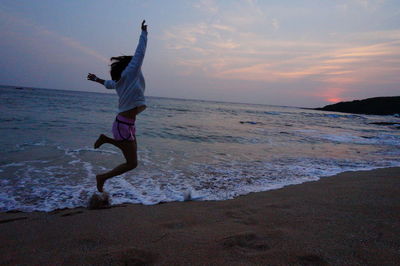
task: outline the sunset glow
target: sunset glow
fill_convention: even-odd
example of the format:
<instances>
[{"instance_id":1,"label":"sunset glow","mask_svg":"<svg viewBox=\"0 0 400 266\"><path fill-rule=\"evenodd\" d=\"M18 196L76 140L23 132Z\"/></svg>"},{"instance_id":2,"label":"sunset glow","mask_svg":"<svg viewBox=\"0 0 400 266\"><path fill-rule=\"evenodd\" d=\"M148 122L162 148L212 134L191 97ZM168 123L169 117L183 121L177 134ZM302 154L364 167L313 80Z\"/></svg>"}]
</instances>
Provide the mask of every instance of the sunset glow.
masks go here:
<instances>
[{"instance_id":1,"label":"sunset glow","mask_svg":"<svg viewBox=\"0 0 400 266\"><path fill-rule=\"evenodd\" d=\"M143 69L146 78L148 95L157 96L317 107L328 103L379 96L399 96L400 70L400 3L394 0L351 0L310 2L306 1L258 1L254 0L232 1L217 1L209 0L187 1L123 1L116 3L108 1L42 1L38 2L5 0L0 5L0 32L2 36L0 47L2 70L0 74L0 84L10 85L96 91L104 90L84 80L86 72L94 72L103 77L108 78L109 57L132 53L137 43L141 19L145 18L149 25L149 45Z\"/></svg>"},{"instance_id":2,"label":"sunset glow","mask_svg":"<svg viewBox=\"0 0 400 266\"><path fill-rule=\"evenodd\" d=\"M335 103L343 101L343 99L339 98L330 98L326 100L331 103Z\"/></svg>"}]
</instances>

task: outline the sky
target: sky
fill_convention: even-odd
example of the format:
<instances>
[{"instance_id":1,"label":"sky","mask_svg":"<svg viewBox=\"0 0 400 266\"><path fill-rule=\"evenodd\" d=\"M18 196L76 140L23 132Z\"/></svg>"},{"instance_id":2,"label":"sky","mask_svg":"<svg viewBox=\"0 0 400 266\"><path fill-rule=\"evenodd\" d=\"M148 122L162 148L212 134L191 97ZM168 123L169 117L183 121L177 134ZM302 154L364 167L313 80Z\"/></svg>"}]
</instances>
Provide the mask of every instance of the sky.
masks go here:
<instances>
[{"instance_id":1,"label":"sky","mask_svg":"<svg viewBox=\"0 0 400 266\"><path fill-rule=\"evenodd\" d=\"M400 96L400 0L252 0L200 0L196 1L156 0L139 1L129 0L40 0L1 0L0 5L0 84L7 85L99 92L106 92L105 87L86 80L87 73L93 73L104 79L109 79L109 57L133 54L138 41L142 19L146 19L149 33L146 57L142 68L146 81L146 95L153 96L306 107L317 107L336 102L380 96Z\"/></svg>"}]
</instances>

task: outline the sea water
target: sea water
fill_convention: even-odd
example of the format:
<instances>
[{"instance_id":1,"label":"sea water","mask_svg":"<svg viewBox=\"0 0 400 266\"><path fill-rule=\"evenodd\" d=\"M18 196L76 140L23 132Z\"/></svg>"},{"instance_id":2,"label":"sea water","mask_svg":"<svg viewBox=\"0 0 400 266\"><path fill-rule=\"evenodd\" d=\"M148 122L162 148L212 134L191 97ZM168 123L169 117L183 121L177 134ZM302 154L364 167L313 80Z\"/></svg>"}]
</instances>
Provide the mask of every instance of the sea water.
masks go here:
<instances>
[{"instance_id":1,"label":"sea water","mask_svg":"<svg viewBox=\"0 0 400 266\"><path fill-rule=\"evenodd\" d=\"M181 201L190 198L194 200L225 200L249 193L280 188L287 185L303 183L345 171L364 170L383 167L400 166L400 119L394 116L380 116L345 114L290 107L147 97L148 108L136 118L139 165L136 169L107 181L105 187L111 198L113 204L127 203L156 204L160 202ZM60 208L72 208L86 205L89 198L95 191L95 175L112 169L125 161L117 147L107 144L98 149L93 149L93 144L101 132L111 136L111 127L116 114L118 100L116 95L97 93L40 89L19 89L2 86L0 92L0 211L16 210L29 211L49 211ZM390 126L375 125L371 122L394 122L399 124Z\"/></svg>"}]
</instances>

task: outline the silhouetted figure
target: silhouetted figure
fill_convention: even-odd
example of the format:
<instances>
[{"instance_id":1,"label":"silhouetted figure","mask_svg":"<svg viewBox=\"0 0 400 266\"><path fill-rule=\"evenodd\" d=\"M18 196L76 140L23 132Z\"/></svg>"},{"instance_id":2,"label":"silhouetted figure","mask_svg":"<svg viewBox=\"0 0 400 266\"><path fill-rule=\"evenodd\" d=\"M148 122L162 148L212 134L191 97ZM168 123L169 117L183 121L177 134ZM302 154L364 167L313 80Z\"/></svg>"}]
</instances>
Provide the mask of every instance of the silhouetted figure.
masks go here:
<instances>
[{"instance_id":1,"label":"silhouetted figure","mask_svg":"<svg viewBox=\"0 0 400 266\"><path fill-rule=\"evenodd\" d=\"M142 32L134 56L120 56L111 58L112 63L110 72L111 76L111 80L104 80L97 77L96 75L89 73L86 79L102 84L108 89L115 89L119 97L119 112L113 124L112 130L113 139L103 134L100 135L94 145L95 150L105 143L111 144L121 149L126 161L126 162L116 167L110 171L96 176L97 188L99 192L103 192L103 186L106 180L115 176L120 175L137 167L137 142L135 134L135 121L137 115L146 109L145 96L144 98L145 82L141 69L145 54L147 42L147 26L144 19L141 25Z\"/></svg>"}]
</instances>

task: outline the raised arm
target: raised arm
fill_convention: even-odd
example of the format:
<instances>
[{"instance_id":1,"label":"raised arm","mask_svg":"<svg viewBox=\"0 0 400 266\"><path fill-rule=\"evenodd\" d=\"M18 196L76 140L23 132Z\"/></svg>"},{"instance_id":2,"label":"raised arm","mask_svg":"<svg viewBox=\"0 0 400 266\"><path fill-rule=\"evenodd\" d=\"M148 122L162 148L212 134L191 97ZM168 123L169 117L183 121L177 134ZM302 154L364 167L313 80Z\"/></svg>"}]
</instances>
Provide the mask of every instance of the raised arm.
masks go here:
<instances>
[{"instance_id":1,"label":"raised arm","mask_svg":"<svg viewBox=\"0 0 400 266\"><path fill-rule=\"evenodd\" d=\"M145 25L145 21L144 19L141 25L141 30L142 30L139 41L134 55L130 62L123 72L121 76L126 75L132 75L136 76L138 73L142 65L146 50L147 42L147 25Z\"/></svg>"},{"instance_id":2,"label":"raised arm","mask_svg":"<svg viewBox=\"0 0 400 266\"><path fill-rule=\"evenodd\" d=\"M89 73L87 77L88 80L96 82L101 84L104 85L105 80L98 78L96 75Z\"/></svg>"}]
</instances>

